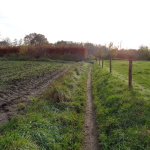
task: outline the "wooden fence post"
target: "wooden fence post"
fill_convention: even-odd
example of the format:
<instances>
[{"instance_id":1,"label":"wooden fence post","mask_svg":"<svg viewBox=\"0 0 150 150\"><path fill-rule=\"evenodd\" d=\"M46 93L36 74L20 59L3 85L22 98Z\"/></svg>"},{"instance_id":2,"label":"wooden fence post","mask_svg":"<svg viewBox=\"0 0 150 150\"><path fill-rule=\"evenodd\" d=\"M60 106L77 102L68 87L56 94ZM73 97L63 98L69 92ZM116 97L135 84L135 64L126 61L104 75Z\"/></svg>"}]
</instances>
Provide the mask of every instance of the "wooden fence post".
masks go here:
<instances>
[{"instance_id":1,"label":"wooden fence post","mask_svg":"<svg viewBox=\"0 0 150 150\"><path fill-rule=\"evenodd\" d=\"M129 60L129 88L133 87L132 86L132 57L130 57Z\"/></svg>"},{"instance_id":2,"label":"wooden fence post","mask_svg":"<svg viewBox=\"0 0 150 150\"><path fill-rule=\"evenodd\" d=\"M104 58L102 56L102 67L103 69L104 62Z\"/></svg>"},{"instance_id":3,"label":"wooden fence post","mask_svg":"<svg viewBox=\"0 0 150 150\"><path fill-rule=\"evenodd\" d=\"M110 74L112 71L112 60L110 56Z\"/></svg>"}]
</instances>

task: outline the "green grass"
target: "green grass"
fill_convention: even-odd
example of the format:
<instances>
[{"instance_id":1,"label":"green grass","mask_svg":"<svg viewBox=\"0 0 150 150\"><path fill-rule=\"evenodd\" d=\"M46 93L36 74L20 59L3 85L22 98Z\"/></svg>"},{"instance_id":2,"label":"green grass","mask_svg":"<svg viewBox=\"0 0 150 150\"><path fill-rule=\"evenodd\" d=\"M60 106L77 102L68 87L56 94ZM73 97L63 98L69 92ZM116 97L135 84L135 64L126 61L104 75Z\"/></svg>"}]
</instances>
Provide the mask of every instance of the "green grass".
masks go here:
<instances>
[{"instance_id":1,"label":"green grass","mask_svg":"<svg viewBox=\"0 0 150 150\"><path fill-rule=\"evenodd\" d=\"M143 93L145 93L145 98L146 98L150 97L150 61L133 61L133 88ZM113 60L112 63L112 72L113 74L118 76L122 81L126 82L127 85L128 83L127 84L128 80L128 70L129 62L127 61ZM103 62L105 63L104 67L109 68L109 61L107 60Z\"/></svg>"},{"instance_id":2,"label":"green grass","mask_svg":"<svg viewBox=\"0 0 150 150\"><path fill-rule=\"evenodd\" d=\"M57 69L63 66L64 65L65 68L66 66L64 64L60 63L50 62L46 62L30 61L0 61L0 71L1 69L0 75L0 79L4 81L8 81L11 77L11 79L16 78L21 78L29 76L33 76L40 73L41 74L45 71L52 71Z\"/></svg>"},{"instance_id":3,"label":"green grass","mask_svg":"<svg viewBox=\"0 0 150 150\"><path fill-rule=\"evenodd\" d=\"M83 134L84 114L86 94L86 86L87 76L89 64L85 63L77 63L75 68L73 66L71 70L56 81L53 84L49 89L44 92L42 96L32 99L30 103L30 107L29 107L19 115L15 117L9 122L0 128L0 149L12 150L16 149L17 150L27 150L25 149L32 150L77 150L82 149L83 141Z\"/></svg>"},{"instance_id":4,"label":"green grass","mask_svg":"<svg viewBox=\"0 0 150 150\"><path fill-rule=\"evenodd\" d=\"M65 63L57 61L46 61L48 62L40 61L0 61L0 89L2 89L9 86L9 85L14 86L16 85L12 84L17 81L17 80L21 82L26 82L26 80L32 79L36 78L35 79L55 71L58 70L60 70L69 66L74 63L68 62L70 63Z\"/></svg>"},{"instance_id":5,"label":"green grass","mask_svg":"<svg viewBox=\"0 0 150 150\"><path fill-rule=\"evenodd\" d=\"M150 111L150 101L143 98L145 95L133 89L132 90L128 88L126 83L125 83L117 76L109 73L107 69L103 69L97 64L95 64L93 70L92 75L93 83L92 81L93 88L94 104L96 111L97 122L98 128L98 137L102 147L102 149L107 150L149 150L150 148L150 115L149 117Z\"/></svg>"}]
</instances>

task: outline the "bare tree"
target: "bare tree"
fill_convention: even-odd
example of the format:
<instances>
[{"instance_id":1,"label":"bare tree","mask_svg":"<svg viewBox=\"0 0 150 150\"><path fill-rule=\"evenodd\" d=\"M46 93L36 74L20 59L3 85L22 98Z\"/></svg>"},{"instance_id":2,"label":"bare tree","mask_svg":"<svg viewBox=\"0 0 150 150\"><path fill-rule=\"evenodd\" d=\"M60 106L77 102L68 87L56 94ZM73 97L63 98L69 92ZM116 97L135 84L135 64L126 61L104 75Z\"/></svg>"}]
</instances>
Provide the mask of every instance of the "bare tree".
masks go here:
<instances>
[{"instance_id":1,"label":"bare tree","mask_svg":"<svg viewBox=\"0 0 150 150\"><path fill-rule=\"evenodd\" d=\"M0 42L0 46L2 47L7 46L11 46L11 42L9 38L8 37L6 38L1 41Z\"/></svg>"},{"instance_id":2,"label":"bare tree","mask_svg":"<svg viewBox=\"0 0 150 150\"><path fill-rule=\"evenodd\" d=\"M23 43L22 37L18 42L19 47L20 46L24 44Z\"/></svg>"},{"instance_id":3,"label":"bare tree","mask_svg":"<svg viewBox=\"0 0 150 150\"><path fill-rule=\"evenodd\" d=\"M0 41L0 47L1 47L10 46L8 45L10 44L5 41Z\"/></svg>"},{"instance_id":4,"label":"bare tree","mask_svg":"<svg viewBox=\"0 0 150 150\"><path fill-rule=\"evenodd\" d=\"M18 45L18 41L19 40L15 39L14 40L12 43L13 46L17 46Z\"/></svg>"},{"instance_id":5,"label":"bare tree","mask_svg":"<svg viewBox=\"0 0 150 150\"><path fill-rule=\"evenodd\" d=\"M5 38L4 41L8 43L9 47L10 46L12 45L11 41L9 37Z\"/></svg>"}]
</instances>

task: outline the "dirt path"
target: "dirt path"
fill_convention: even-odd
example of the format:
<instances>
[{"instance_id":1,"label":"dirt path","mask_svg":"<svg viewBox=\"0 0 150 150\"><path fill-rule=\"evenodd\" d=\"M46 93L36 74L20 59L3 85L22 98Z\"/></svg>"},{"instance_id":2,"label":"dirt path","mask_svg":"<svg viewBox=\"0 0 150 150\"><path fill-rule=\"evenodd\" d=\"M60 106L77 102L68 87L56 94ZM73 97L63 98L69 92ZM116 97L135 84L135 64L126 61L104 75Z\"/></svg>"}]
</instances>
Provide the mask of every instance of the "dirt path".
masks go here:
<instances>
[{"instance_id":1,"label":"dirt path","mask_svg":"<svg viewBox=\"0 0 150 150\"><path fill-rule=\"evenodd\" d=\"M54 72L41 77L37 79L32 79L27 82L26 85L23 85L14 90L11 90L9 94L9 92L4 92L6 93L4 97L1 97L0 95L0 125L4 124L5 123L10 120L13 116L17 114L22 110L26 108L28 104L30 99L41 94L42 94L43 91L48 88L53 81L69 70L69 67L58 71L56 71Z\"/></svg>"},{"instance_id":2,"label":"dirt path","mask_svg":"<svg viewBox=\"0 0 150 150\"><path fill-rule=\"evenodd\" d=\"M91 74L92 66L91 66L88 74L87 87L87 93L86 110L85 118L84 133L85 138L84 141L84 145L83 149L86 150L99 150L100 148L100 147L98 143L97 137L96 126L95 113L93 107L92 91L91 82Z\"/></svg>"}]
</instances>

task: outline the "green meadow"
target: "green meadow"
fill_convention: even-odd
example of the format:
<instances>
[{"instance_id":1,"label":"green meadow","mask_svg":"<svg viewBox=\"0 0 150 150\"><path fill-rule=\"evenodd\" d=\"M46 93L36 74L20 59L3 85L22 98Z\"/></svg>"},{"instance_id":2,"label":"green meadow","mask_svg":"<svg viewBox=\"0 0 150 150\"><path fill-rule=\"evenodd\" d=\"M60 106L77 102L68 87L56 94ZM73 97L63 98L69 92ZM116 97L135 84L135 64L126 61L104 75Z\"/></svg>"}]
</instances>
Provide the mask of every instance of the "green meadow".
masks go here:
<instances>
[{"instance_id":1,"label":"green meadow","mask_svg":"<svg viewBox=\"0 0 150 150\"><path fill-rule=\"evenodd\" d=\"M150 97L150 61L133 61L133 70L132 72L133 86L134 89L141 92L141 93L145 94L145 98L146 98ZM112 74L118 76L124 83L125 81L127 85L128 83L128 73L129 61L119 60L112 60ZM104 68L110 69L109 68L109 62L110 61L106 60L104 62Z\"/></svg>"},{"instance_id":2,"label":"green meadow","mask_svg":"<svg viewBox=\"0 0 150 150\"><path fill-rule=\"evenodd\" d=\"M103 150L149 150L150 148L150 115L149 117L150 111L150 99L145 99L145 92L144 94L135 89L129 89L127 83L122 81L128 79L126 78L127 72L127 61L113 61L113 72L114 73L110 74L107 67L102 69L96 62L93 68L92 77L94 104L96 112L96 118L98 130L98 135L99 141ZM138 85L141 81L139 81L139 76L138 74L134 81L138 81ZM145 85L144 88L150 84L145 81ZM140 62L136 62L137 66L141 66ZM144 77L142 80L146 80ZM144 76L144 72L143 75Z\"/></svg>"}]
</instances>

